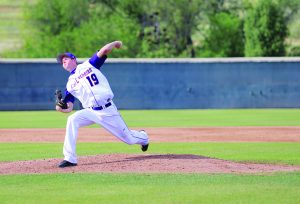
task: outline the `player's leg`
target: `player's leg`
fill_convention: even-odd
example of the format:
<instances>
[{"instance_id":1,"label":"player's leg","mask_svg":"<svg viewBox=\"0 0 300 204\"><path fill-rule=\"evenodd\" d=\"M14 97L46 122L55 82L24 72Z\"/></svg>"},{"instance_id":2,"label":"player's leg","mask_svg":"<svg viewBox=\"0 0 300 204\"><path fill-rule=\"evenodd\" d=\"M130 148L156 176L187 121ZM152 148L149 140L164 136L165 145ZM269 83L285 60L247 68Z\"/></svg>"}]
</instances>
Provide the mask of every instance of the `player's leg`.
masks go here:
<instances>
[{"instance_id":1,"label":"player's leg","mask_svg":"<svg viewBox=\"0 0 300 204\"><path fill-rule=\"evenodd\" d=\"M117 137L122 141L128 144L137 144L144 145L148 144L148 137L146 133L142 131L131 130L129 129L120 115L115 115L113 116L103 116L103 120L100 121L100 125Z\"/></svg>"},{"instance_id":2,"label":"player's leg","mask_svg":"<svg viewBox=\"0 0 300 204\"><path fill-rule=\"evenodd\" d=\"M72 163L77 163L76 148L76 144L78 133L79 128L83 126L87 126L93 124L95 119L95 115L91 113L91 111L87 109L82 109L69 116L67 121L66 130L63 152L64 156L64 160L68 161Z\"/></svg>"},{"instance_id":3,"label":"player's leg","mask_svg":"<svg viewBox=\"0 0 300 204\"><path fill-rule=\"evenodd\" d=\"M104 128L122 141L128 144L133 144L148 145L149 141L148 134L144 131L142 131L130 130L127 126L117 109L115 105L113 103L113 105L103 110L99 111L100 112L95 111L99 116L97 121L94 121L99 124Z\"/></svg>"}]
</instances>

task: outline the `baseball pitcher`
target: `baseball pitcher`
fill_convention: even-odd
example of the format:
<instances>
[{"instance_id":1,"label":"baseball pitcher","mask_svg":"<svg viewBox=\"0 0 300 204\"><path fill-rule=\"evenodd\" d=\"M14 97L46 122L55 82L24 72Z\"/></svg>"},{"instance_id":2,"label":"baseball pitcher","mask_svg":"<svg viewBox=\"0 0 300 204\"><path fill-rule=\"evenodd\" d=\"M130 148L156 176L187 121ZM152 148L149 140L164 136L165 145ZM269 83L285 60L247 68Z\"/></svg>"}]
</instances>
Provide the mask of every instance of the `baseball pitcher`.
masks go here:
<instances>
[{"instance_id":1,"label":"baseball pitcher","mask_svg":"<svg viewBox=\"0 0 300 204\"><path fill-rule=\"evenodd\" d=\"M125 143L130 144L139 144L142 151L147 151L149 144L148 134L144 130L138 131L129 129L123 120L113 100L114 95L106 78L101 72L101 68L107 58L107 56L114 48L118 49L122 47L122 41L115 41L105 45L89 59L81 64L77 65L77 60L74 54L68 52L58 55L57 60L67 72L71 72L66 86L65 97L62 97L62 93L58 90L56 92L56 110L67 114L73 110L73 104L76 98L81 102L83 109L76 112L68 117L66 128L66 132L63 150L64 160L59 165L60 168L68 167L77 165L76 147L76 143L79 127L86 126L97 123Z\"/></svg>"}]
</instances>

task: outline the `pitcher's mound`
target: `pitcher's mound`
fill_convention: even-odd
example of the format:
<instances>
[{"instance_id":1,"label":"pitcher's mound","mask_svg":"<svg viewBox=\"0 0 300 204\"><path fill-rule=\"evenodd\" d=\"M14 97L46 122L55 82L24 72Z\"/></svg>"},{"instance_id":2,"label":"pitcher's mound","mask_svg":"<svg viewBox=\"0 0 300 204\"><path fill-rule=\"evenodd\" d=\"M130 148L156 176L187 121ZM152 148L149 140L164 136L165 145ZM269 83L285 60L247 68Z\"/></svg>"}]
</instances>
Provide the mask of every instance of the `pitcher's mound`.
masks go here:
<instances>
[{"instance_id":1,"label":"pitcher's mound","mask_svg":"<svg viewBox=\"0 0 300 204\"><path fill-rule=\"evenodd\" d=\"M186 154L145 154L141 155L127 154L107 154L103 155L78 157L78 166L75 167L59 168L57 166L61 159L50 159L26 161L6 162L0 162L0 174L33 174L56 173L85 173L89 172L132 173L268 173L282 171L300 171L300 166L277 165L267 164L239 163L230 161L211 158L202 156Z\"/></svg>"}]
</instances>

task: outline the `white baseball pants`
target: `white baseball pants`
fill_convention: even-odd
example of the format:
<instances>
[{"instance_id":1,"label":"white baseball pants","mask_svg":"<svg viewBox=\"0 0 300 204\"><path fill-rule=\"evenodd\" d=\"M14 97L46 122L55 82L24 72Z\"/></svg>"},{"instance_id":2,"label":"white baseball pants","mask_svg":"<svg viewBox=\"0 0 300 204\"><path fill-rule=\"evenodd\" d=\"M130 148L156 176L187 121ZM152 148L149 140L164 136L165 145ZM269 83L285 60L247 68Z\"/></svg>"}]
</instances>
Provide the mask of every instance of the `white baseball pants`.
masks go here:
<instances>
[{"instance_id":1,"label":"white baseball pants","mask_svg":"<svg viewBox=\"0 0 300 204\"><path fill-rule=\"evenodd\" d=\"M113 102L111 102L112 104L110 107L99 110L95 110L88 108L80 110L69 116L67 121L66 132L63 150L64 159L72 163L77 163L76 148L76 144L78 133L78 129L83 126L87 126L95 123L100 125L112 134L118 138L125 143L130 144L137 144L144 145L149 143L147 135L134 130L129 130L117 109L117 108Z\"/></svg>"}]
</instances>

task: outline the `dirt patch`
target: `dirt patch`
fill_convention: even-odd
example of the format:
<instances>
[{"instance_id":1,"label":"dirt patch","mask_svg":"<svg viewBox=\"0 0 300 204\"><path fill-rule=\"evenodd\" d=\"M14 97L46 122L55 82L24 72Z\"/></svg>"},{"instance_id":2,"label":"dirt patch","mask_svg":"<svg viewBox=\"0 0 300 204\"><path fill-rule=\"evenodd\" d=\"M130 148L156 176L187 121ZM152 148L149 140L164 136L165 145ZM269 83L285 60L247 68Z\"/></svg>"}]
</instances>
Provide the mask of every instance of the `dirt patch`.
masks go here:
<instances>
[{"instance_id":1,"label":"dirt patch","mask_svg":"<svg viewBox=\"0 0 300 204\"><path fill-rule=\"evenodd\" d=\"M0 174L33 174L56 173L85 173L89 172L122 173L233 173L237 174L242 173L252 174L263 173L269 173L281 171L300 171L300 166L290 166L280 165L262 164L240 163L195 155L155 154L132 155L124 154L111 154L107 155L102 155L79 157L79 162L78 166L61 169L56 166L62 160L58 159L32 160L32 161L4 162L0 162Z\"/></svg>"},{"instance_id":2,"label":"dirt patch","mask_svg":"<svg viewBox=\"0 0 300 204\"><path fill-rule=\"evenodd\" d=\"M79 157L79 161L78 166L69 168L60 169L57 166L61 159L50 159L12 162L0 162L0 174L32 174L55 173L76 173L99 172L122 173L251 173L269 173L281 171L300 171L300 166L277 165L265 164L241 163L196 155L156 154L142 154L138 155L126 154L110 154L108 155L102 155ZM300 127L208 127L204 128L147 128L146 130L149 134L152 145L161 142L300 142ZM0 142L58 142L63 143L65 131L64 129L0 129ZM83 128L79 130L78 142L121 142L102 128Z\"/></svg>"},{"instance_id":3,"label":"dirt patch","mask_svg":"<svg viewBox=\"0 0 300 204\"><path fill-rule=\"evenodd\" d=\"M194 128L145 128L150 137L151 142L300 142L300 127L208 127ZM65 129L61 128L62 129L0 129L0 142L55 142L64 142ZM79 131L78 142L120 142L115 137L102 128L81 128Z\"/></svg>"}]
</instances>

